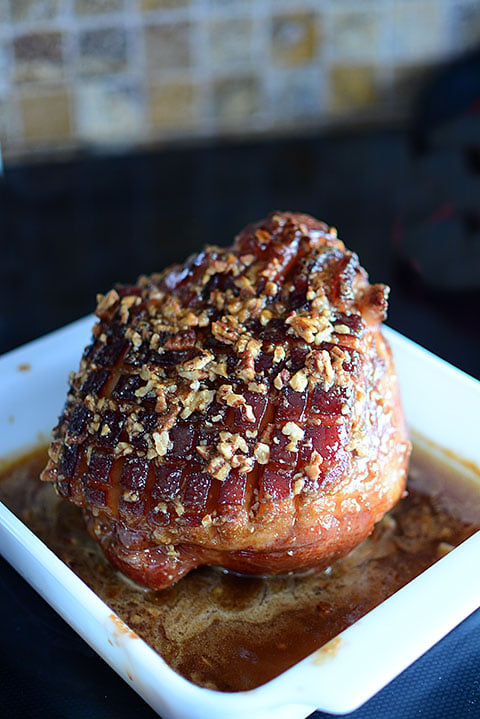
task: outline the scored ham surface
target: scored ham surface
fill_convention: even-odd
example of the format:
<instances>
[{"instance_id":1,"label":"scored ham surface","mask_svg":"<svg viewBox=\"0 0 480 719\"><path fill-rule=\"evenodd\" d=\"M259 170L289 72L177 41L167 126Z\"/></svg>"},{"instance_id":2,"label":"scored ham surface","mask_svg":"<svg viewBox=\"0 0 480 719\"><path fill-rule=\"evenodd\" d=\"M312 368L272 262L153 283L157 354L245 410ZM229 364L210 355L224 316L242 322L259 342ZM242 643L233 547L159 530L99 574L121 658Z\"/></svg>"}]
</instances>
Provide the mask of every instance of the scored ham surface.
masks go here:
<instances>
[{"instance_id":1,"label":"scored ham surface","mask_svg":"<svg viewBox=\"0 0 480 719\"><path fill-rule=\"evenodd\" d=\"M215 565L241 573L269 575L325 567L357 545L404 492L410 447L406 432L390 350L379 329L386 312L388 287L370 284L356 254L346 250L333 229L307 215L277 212L242 231L230 249L210 246L181 265L139 280L135 286L120 285L99 299L92 343L84 351L79 371L71 374L69 394L52 442L42 480L53 481L59 495L83 508L88 531L97 539L109 560L136 582L160 590L199 565Z\"/></svg>"}]
</instances>

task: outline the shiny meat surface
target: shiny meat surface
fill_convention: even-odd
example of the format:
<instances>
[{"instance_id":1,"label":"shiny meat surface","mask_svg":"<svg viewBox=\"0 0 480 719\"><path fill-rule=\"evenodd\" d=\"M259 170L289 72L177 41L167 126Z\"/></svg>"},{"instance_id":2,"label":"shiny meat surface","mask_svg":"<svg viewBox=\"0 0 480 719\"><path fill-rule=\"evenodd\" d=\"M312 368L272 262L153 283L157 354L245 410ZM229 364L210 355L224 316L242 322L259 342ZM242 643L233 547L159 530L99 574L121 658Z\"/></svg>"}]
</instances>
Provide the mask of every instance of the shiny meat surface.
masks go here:
<instances>
[{"instance_id":1,"label":"shiny meat surface","mask_svg":"<svg viewBox=\"0 0 480 719\"><path fill-rule=\"evenodd\" d=\"M118 286L99 299L92 343L84 352L79 371L71 375L66 405L55 430L43 479L54 482L59 495L84 508L86 525L112 563L137 582L158 589L169 585L198 565L209 564L244 573L277 574L325 567L363 540L404 491L409 450L391 354L379 328L386 312L387 287L370 283L355 254L345 249L334 229L306 215L275 212L262 221L243 230L231 248L207 247L184 264L139 280L136 286Z\"/></svg>"}]
</instances>

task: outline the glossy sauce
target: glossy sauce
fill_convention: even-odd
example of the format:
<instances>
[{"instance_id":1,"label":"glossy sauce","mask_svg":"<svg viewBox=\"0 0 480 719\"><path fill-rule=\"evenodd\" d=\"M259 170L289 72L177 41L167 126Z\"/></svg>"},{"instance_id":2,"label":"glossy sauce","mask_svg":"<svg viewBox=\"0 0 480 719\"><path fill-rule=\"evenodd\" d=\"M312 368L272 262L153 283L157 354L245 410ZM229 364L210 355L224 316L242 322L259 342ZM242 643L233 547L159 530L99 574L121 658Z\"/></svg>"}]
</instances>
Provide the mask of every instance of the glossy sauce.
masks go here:
<instances>
[{"instance_id":1,"label":"glossy sauce","mask_svg":"<svg viewBox=\"0 0 480 719\"><path fill-rule=\"evenodd\" d=\"M414 445L408 494L377 526L372 535L348 556L324 572L302 577L295 576L269 579L237 577L209 568L196 569L173 587L157 592L141 589L122 577L104 558L97 545L84 528L81 510L57 498L51 485L40 483L38 476L46 461L46 449L41 449L14 463L1 474L0 499L29 527L133 629L151 645L176 670L197 684L226 691L250 689L263 683L311 653L397 590L477 530L480 526L480 475L474 467L465 465L418 438Z\"/></svg>"}]
</instances>

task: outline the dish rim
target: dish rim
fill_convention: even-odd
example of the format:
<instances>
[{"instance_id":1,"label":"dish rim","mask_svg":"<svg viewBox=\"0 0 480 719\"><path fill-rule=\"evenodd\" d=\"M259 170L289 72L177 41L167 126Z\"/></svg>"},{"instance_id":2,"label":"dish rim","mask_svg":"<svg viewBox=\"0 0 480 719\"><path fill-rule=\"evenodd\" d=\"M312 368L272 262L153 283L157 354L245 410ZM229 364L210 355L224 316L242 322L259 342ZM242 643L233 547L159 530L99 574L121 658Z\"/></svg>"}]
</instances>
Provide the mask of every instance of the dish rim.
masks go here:
<instances>
[{"instance_id":1,"label":"dish rim","mask_svg":"<svg viewBox=\"0 0 480 719\"><path fill-rule=\"evenodd\" d=\"M480 552L480 532L478 532L314 653L268 682L252 690L228 693L200 687L178 674L150 647L141 639L78 577L0 502L0 552L81 636L157 711L166 719L187 716L200 719L220 710L223 717L241 717L247 710L252 718L284 715L304 717L316 709L336 714L344 714L358 708L480 605L480 580L465 571L465 565L471 566L471 558ZM55 352L56 363L61 366L72 353L77 359L89 338L94 317L88 316L18 348L0 357L0 374L6 381L0 385L0 396L11 388L8 377L21 386L36 381L35 373L50 372L51 352ZM455 382L461 391L453 392L453 399L460 393L460 400L473 392L480 398L480 383L393 330L385 327L385 334L393 348L396 364L399 352L404 354L404 366L421 361L442 379ZM398 618L398 612L415 607L416 636L413 643ZM470 460L462 450L467 446L458 431L452 434L448 449ZM442 593L441 610L432 611L431 601L425 602L433 587ZM365 662L365 648L377 642L373 671L371 661ZM353 678L346 692L342 678L347 670ZM18 372L19 366L30 362L32 371ZM2 409L0 426L5 425L6 414ZM385 644L386 636L390 647L395 646L395 652L389 651ZM408 405L412 401L411 392L406 391ZM12 448L15 454L25 444ZM421 410L418 423L425 422ZM435 434L442 436L441 427Z\"/></svg>"}]
</instances>

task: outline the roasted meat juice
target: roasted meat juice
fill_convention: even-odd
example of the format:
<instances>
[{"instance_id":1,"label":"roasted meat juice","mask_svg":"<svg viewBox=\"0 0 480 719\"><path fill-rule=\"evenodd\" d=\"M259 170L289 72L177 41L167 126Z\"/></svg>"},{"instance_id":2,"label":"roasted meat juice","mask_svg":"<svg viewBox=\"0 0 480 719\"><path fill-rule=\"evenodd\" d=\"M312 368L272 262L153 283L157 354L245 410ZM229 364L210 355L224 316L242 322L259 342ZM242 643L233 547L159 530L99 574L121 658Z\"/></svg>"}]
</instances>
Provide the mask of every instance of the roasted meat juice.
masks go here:
<instances>
[{"instance_id":1,"label":"roasted meat juice","mask_svg":"<svg viewBox=\"0 0 480 719\"><path fill-rule=\"evenodd\" d=\"M86 532L81 510L57 498L51 485L42 483L37 479L46 462L46 449L42 448L22 458L3 470L0 485L0 499L145 641L149 644L179 673L199 685L226 691L248 690L264 683L320 647L427 568L480 528L480 474L477 468L462 462L419 437L415 437L407 494L377 525L372 535L348 555L324 571L303 576L292 575L267 579L235 576L213 568L203 568L193 571L173 586L157 592L142 589L126 579L107 562L97 544Z\"/></svg>"}]
</instances>

